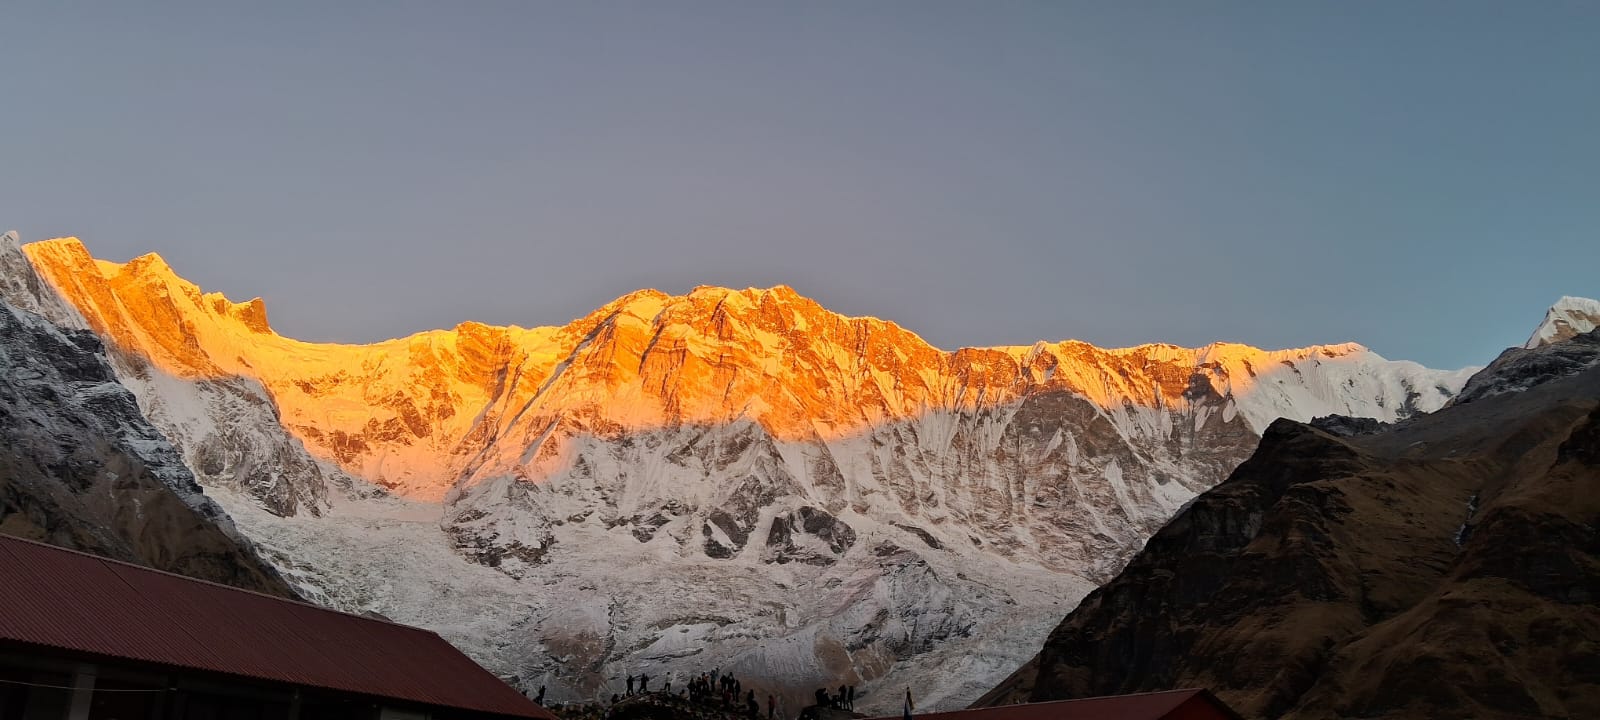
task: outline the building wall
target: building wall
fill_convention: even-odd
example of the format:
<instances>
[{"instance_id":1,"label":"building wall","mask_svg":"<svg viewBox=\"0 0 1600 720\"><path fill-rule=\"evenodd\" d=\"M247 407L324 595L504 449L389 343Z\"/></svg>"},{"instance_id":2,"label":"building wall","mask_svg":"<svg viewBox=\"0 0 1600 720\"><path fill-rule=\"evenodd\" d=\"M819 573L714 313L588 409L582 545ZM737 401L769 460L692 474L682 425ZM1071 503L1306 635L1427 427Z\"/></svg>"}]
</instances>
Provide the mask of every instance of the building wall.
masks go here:
<instances>
[{"instance_id":1,"label":"building wall","mask_svg":"<svg viewBox=\"0 0 1600 720\"><path fill-rule=\"evenodd\" d=\"M316 689L249 682L229 677L145 667L129 662L109 662L13 645L0 645L0 720L442 720L447 717L475 717L476 713L438 715L420 707L383 706L373 698Z\"/></svg>"}]
</instances>

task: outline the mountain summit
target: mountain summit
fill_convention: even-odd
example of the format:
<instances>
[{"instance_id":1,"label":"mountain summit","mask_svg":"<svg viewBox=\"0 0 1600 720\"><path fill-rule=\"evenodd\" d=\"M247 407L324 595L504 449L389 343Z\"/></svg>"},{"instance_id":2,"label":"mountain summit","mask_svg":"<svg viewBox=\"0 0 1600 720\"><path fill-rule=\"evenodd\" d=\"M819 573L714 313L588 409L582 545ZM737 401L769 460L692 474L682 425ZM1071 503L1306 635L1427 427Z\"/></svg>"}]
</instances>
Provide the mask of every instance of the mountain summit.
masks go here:
<instances>
[{"instance_id":1,"label":"mountain summit","mask_svg":"<svg viewBox=\"0 0 1600 720\"><path fill-rule=\"evenodd\" d=\"M1531 349L1561 341L1589 332L1600 326L1600 301L1587 298L1565 296L1556 302L1547 312L1544 320L1525 344L1524 348Z\"/></svg>"}]
</instances>

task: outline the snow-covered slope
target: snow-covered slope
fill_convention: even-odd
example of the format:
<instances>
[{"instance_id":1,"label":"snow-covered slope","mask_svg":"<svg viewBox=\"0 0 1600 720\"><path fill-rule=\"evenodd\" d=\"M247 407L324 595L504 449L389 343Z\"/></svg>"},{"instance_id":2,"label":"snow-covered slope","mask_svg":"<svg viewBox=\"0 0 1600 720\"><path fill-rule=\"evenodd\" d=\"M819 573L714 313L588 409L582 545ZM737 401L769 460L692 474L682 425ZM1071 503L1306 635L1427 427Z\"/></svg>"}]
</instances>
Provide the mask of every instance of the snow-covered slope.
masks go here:
<instances>
[{"instance_id":1,"label":"snow-covered slope","mask_svg":"<svg viewBox=\"0 0 1600 720\"><path fill-rule=\"evenodd\" d=\"M260 299L238 304L186 282L153 254L122 264L94 260L76 239L26 246L37 273L116 351L118 372L213 493L305 591L328 603L436 628L490 666L548 686L554 699L609 695L618 677L643 669L656 677L719 666L805 694L814 686L919 680L934 707L965 703L1034 651L1033 640L1188 500L1228 475L1272 420L1336 414L1396 420L1448 402L1469 375L1389 361L1353 343L1270 352L1228 343L1190 350L1162 344L1106 351L1077 341L942 352L889 321L838 316L787 288L633 293L565 326L525 329L472 324L364 346L306 344L273 333ZM41 286L23 276L5 287Z\"/></svg>"},{"instance_id":2,"label":"snow-covered slope","mask_svg":"<svg viewBox=\"0 0 1600 720\"><path fill-rule=\"evenodd\" d=\"M1565 296L1556 302L1547 312L1544 320L1537 328L1524 346L1525 349L1533 349L1565 340L1591 331L1600 326L1600 301L1587 298Z\"/></svg>"}]
</instances>

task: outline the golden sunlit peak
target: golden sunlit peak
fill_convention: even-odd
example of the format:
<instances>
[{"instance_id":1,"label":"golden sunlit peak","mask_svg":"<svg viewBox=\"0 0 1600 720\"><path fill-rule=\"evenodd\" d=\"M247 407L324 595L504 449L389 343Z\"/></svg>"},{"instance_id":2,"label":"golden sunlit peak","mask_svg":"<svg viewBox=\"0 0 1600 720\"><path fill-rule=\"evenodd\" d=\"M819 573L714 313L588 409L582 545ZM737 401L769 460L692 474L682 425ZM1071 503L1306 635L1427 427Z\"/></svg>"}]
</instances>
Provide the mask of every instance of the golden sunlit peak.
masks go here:
<instances>
[{"instance_id":1,"label":"golden sunlit peak","mask_svg":"<svg viewBox=\"0 0 1600 720\"><path fill-rule=\"evenodd\" d=\"M158 253L150 252L131 259L125 266L131 271L140 273L149 272L160 272L166 274L176 274L168 262Z\"/></svg>"},{"instance_id":2,"label":"golden sunlit peak","mask_svg":"<svg viewBox=\"0 0 1600 720\"><path fill-rule=\"evenodd\" d=\"M1237 357L1249 357L1263 355L1277 355L1301 357L1311 357L1317 355L1333 358L1345 356L1369 351L1367 347L1354 342L1326 345L1316 345L1297 348L1289 348L1278 350L1267 350L1246 344L1227 342L1213 342L1200 349L1200 353L1204 358L1213 360Z\"/></svg>"},{"instance_id":3,"label":"golden sunlit peak","mask_svg":"<svg viewBox=\"0 0 1600 720\"><path fill-rule=\"evenodd\" d=\"M748 287L742 290L713 285L697 285L684 295L673 295L654 288L646 288L623 295L601 307L586 318L598 320L620 313L633 316L643 320L651 320L664 310L681 305L711 304L726 304L731 308L752 308L761 304L763 300L770 297L779 302L789 304L797 303L815 306L815 302L807 299L797 293L788 285L779 285L768 288Z\"/></svg>"},{"instance_id":4,"label":"golden sunlit peak","mask_svg":"<svg viewBox=\"0 0 1600 720\"><path fill-rule=\"evenodd\" d=\"M67 236L28 243L29 248L45 249L57 251L80 251L87 255L87 250L79 238L75 236Z\"/></svg>"},{"instance_id":5,"label":"golden sunlit peak","mask_svg":"<svg viewBox=\"0 0 1600 720\"><path fill-rule=\"evenodd\" d=\"M55 262L66 266L79 267L121 267L113 263L108 263L93 258L79 238L70 236L28 243L22 246L23 251L37 264L39 258L53 258Z\"/></svg>"},{"instance_id":6,"label":"golden sunlit peak","mask_svg":"<svg viewBox=\"0 0 1600 720\"><path fill-rule=\"evenodd\" d=\"M620 296L601 307L599 311L609 311L643 303L657 303L671 299L672 295L654 288L644 288Z\"/></svg>"},{"instance_id":7,"label":"golden sunlit peak","mask_svg":"<svg viewBox=\"0 0 1600 720\"><path fill-rule=\"evenodd\" d=\"M244 303L227 303L224 313L236 319L253 331L260 333L269 333L273 332L270 326L264 300L258 296ZM226 304L226 298L219 293L214 294Z\"/></svg>"},{"instance_id":8,"label":"golden sunlit peak","mask_svg":"<svg viewBox=\"0 0 1600 720\"><path fill-rule=\"evenodd\" d=\"M788 299L802 297L790 286L783 283L765 288L749 286L740 291L728 287L711 285L697 285L690 291L689 296L705 295L709 294L714 295L741 294L754 299L770 295L781 298Z\"/></svg>"}]
</instances>

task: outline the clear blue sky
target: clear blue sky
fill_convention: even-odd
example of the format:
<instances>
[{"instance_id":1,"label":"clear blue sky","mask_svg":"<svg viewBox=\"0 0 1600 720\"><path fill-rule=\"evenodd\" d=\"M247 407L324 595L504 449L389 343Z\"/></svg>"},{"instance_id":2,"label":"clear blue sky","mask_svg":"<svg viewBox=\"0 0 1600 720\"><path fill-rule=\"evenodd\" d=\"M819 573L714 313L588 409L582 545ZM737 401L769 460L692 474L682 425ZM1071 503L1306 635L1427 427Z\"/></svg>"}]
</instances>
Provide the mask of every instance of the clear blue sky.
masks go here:
<instances>
[{"instance_id":1,"label":"clear blue sky","mask_svg":"<svg viewBox=\"0 0 1600 720\"><path fill-rule=\"evenodd\" d=\"M78 234L98 256L118 260L157 250L191 280L240 300L261 294L279 331L305 339L368 341L469 320L522 326L563 323L630 289L789 284L836 310L891 318L942 347L1078 338L1103 345L1228 340L1275 347L1355 340L1390 356L1450 367L1487 362L1501 347L1522 342L1557 295L1600 295L1600 7L1595 2L884 2L12 2L0 9L0 225L31 239Z\"/></svg>"}]
</instances>

